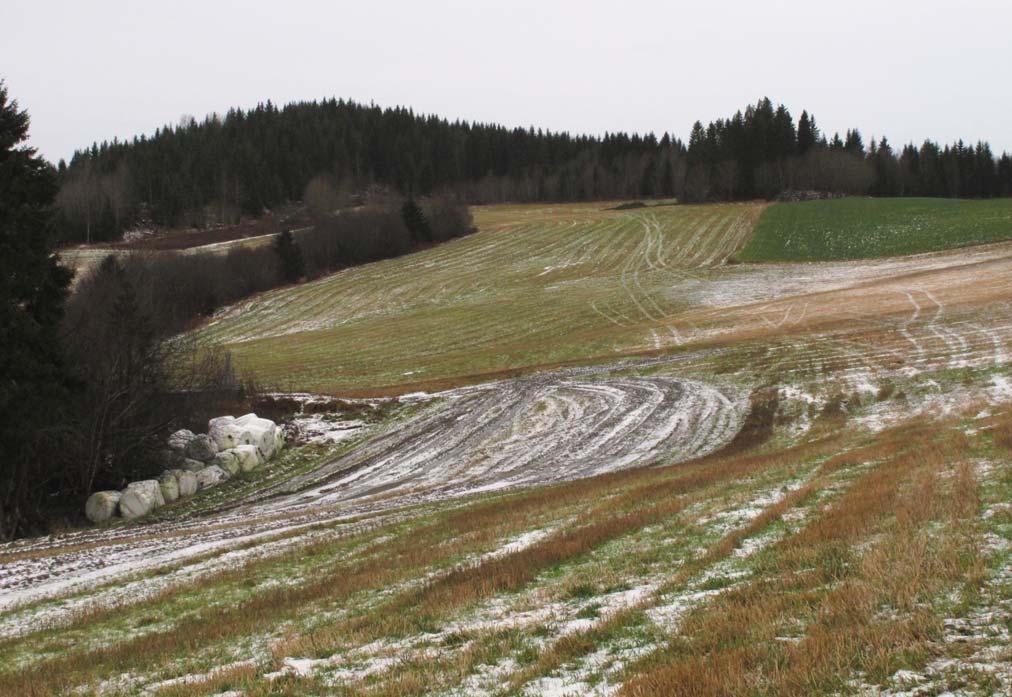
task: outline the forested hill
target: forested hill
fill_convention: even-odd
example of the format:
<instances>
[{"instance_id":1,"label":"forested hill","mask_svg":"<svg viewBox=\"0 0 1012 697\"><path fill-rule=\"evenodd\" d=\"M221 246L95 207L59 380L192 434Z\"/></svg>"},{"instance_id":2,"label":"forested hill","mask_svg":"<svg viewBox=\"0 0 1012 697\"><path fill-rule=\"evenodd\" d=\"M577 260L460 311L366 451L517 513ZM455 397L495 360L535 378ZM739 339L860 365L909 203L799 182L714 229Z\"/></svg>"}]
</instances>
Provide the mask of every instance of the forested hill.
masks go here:
<instances>
[{"instance_id":1,"label":"forested hill","mask_svg":"<svg viewBox=\"0 0 1012 697\"><path fill-rule=\"evenodd\" d=\"M596 198L639 194L641 183L624 181L630 173L641 176L641 161L682 154L682 144L622 134L595 138L458 121L420 115L403 108L383 109L340 99L275 106L268 102L250 110L232 109L225 116L211 115L200 122L188 120L127 142L104 143L76 153L66 171L60 164L66 191L60 202L77 228L90 222L95 239L111 236L146 203L151 220L161 224L201 224L206 218L258 213L287 201L302 199L308 187L331 187L340 193L360 191L371 184L383 184L406 194L422 195L451 187L471 200ZM592 158L599 169L587 182L574 181L582 162Z\"/></svg>"},{"instance_id":2,"label":"forested hill","mask_svg":"<svg viewBox=\"0 0 1012 697\"><path fill-rule=\"evenodd\" d=\"M313 198L328 206L377 183L414 196L447 189L471 202L608 199L647 196L676 196L688 200L730 200L774 196L786 189L810 189L883 195L996 196L1012 194L1012 162L1007 155L995 160L986 144L941 147L931 142L895 153L885 138L866 147L857 131L827 139L806 111L796 123L788 110L764 99L729 118L694 126L688 145L668 136L613 134L596 137L448 120L399 108L386 109L335 99L276 107L269 102L249 110L235 109L197 121L189 118L128 142L101 143L76 153L68 167L60 162L62 235L67 240L111 239L142 220L164 225L197 225L234 221L241 214L257 215L282 203Z\"/></svg>"}]
</instances>

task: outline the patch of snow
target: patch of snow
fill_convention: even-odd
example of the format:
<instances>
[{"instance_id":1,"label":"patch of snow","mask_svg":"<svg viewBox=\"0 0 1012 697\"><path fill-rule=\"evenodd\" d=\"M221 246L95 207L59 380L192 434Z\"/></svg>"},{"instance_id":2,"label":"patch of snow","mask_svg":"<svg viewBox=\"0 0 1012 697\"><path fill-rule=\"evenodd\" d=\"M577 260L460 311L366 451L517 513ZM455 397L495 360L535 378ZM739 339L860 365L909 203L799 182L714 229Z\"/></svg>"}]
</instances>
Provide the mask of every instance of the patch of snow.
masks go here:
<instances>
[{"instance_id":1,"label":"patch of snow","mask_svg":"<svg viewBox=\"0 0 1012 697\"><path fill-rule=\"evenodd\" d=\"M292 422L308 442L315 443L337 443L351 439L362 434L367 424L360 420L343 420L333 421L320 414L314 414L293 419Z\"/></svg>"},{"instance_id":2,"label":"patch of snow","mask_svg":"<svg viewBox=\"0 0 1012 697\"><path fill-rule=\"evenodd\" d=\"M992 396L995 401L1001 401L1012 400L1012 380L1005 376L1001 375L992 375L992 386L990 391Z\"/></svg>"}]
</instances>

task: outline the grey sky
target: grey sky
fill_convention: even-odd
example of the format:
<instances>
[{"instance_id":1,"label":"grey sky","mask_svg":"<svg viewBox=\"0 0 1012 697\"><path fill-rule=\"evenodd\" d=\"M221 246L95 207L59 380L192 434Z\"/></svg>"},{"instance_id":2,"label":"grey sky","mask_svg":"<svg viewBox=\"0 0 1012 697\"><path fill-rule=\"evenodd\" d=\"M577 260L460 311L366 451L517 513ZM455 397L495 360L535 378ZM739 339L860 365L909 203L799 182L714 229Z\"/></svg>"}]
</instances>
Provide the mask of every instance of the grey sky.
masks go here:
<instances>
[{"instance_id":1,"label":"grey sky","mask_svg":"<svg viewBox=\"0 0 1012 697\"><path fill-rule=\"evenodd\" d=\"M765 94L787 105L797 118L803 107L813 111L825 132L859 126L867 139L885 133L894 144L931 137L942 141L988 139L997 150L1012 149L1012 33L1012 4L1005 0L897 0L666 2L502 2L286 1L4 0L0 12L0 76L32 117L32 143L54 161L93 141L146 133L187 113L197 116L272 99L275 103L334 96L468 119L597 134L614 130L670 132L685 139L693 121L724 116Z\"/></svg>"}]
</instances>

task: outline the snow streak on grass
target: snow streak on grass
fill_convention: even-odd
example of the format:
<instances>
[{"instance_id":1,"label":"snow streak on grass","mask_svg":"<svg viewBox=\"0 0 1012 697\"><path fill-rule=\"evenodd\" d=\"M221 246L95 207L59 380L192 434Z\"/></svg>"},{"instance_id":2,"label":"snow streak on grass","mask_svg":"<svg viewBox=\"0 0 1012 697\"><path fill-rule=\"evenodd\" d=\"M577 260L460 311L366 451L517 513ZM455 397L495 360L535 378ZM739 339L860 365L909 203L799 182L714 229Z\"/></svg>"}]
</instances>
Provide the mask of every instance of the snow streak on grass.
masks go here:
<instances>
[{"instance_id":1,"label":"snow streak on grass","mask_svg":"<svg viewBox=\"0 0 1012 697\"><path fill-rule=\"evenodd\" d=\"M717 206L660 206L628 212L589 210L585 206L525 207L495 207L475 209L479 233L412 255L346 270L312 283L267 293L219 314L196 335L202 341L224 345L260 379L284 389L334 392L433 381L570 361L591 356L609 356L644 342L650 331L642 326L664 320L685 304L677 285L709 275L744 243L762 206L742 204Z\"/></svg>"}]
</instances>

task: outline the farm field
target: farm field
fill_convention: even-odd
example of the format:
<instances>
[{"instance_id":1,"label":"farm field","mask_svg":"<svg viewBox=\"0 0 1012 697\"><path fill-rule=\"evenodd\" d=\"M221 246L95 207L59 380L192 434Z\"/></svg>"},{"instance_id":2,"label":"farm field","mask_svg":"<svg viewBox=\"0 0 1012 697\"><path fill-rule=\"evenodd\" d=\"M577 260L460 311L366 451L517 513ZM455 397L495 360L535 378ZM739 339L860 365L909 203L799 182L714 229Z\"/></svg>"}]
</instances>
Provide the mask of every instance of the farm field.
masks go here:
<instances>
[{"instance_id":1,"label":"farm field","mask_svg":"<svg viewBox=\"0 0 1012 697\"><path fill-rule=\"evenodd\" d=\"M410 256L346 270L319 281L265 294L221 313L195 335L198 340L227 346L239 363L279 389L348 393L370 388L423 382L430 385L464 376L496 374L538 365L556 365L590 356L613 356L640 344L649 333L641 325L664 321L689 304L683 289L698 286L745 241L762 207L758 205L663 206L627 211L606 210L600 205L496 206L474 210L480 233Z\"/></svg>"},{"instance_id":2,"label":"farm field","mask_svg":"<svg viewBox=\"0 0 1012 697\"><path fill-rule=\"evenodd\" d=\"M1012 201L1004 199L978 201L928 198L844 198L833 200L775 204L766 209L756 228L755 234L739 256L742 261L825 261L858 259L928 252L1012 239Z\"/></svg>"},{"instance_id":3,"label":"farm field","mask_svg":"<svg viewBox=\"0 0 1012 697\"><path fill-rule=\"evenodd\" d=\"M803 341L840 331L845 337L815 342L807 368L849 360L851 336L888 334L879 344L880 362L892 343L910 343L906 334L920 334L918 359L947 361L952 353L962 353L965 360L1008 340L1012 246L1003 244L910 257L820 264L723 264L746 242L762 210L758 204L662 206L618 212L599 206L495 206L475 209L480 233L418 254L347 270L315 282L270 292L222 312L195 334L198 340L228 347L240 365L277 389L368 396L437 389L581 361L609 361L622 357L721 345L737 351L754 341ZM980 327L978 307L987 303L993 316Z\"/></svg>"},{"instance_id":4,"label":"farm field","mask_svg":"<svg viewBox=\"0 0 1012 697\"><path fill-rule=\"evenodd\" d=\"M494 206L474 210L481 232L425 251L265 294L221 313L195 333L200 340L227 346L244 366L281 390L348 395L354 411L292 416L305 432L339 426L342 439L298 438L272 466L140 520L0 546L0 695L708 695L1001 695L1012 689L1012 242L863 261L737 263L764 209L758 204L607 209L606 205Z\"/></svg>"}]
</instances>

